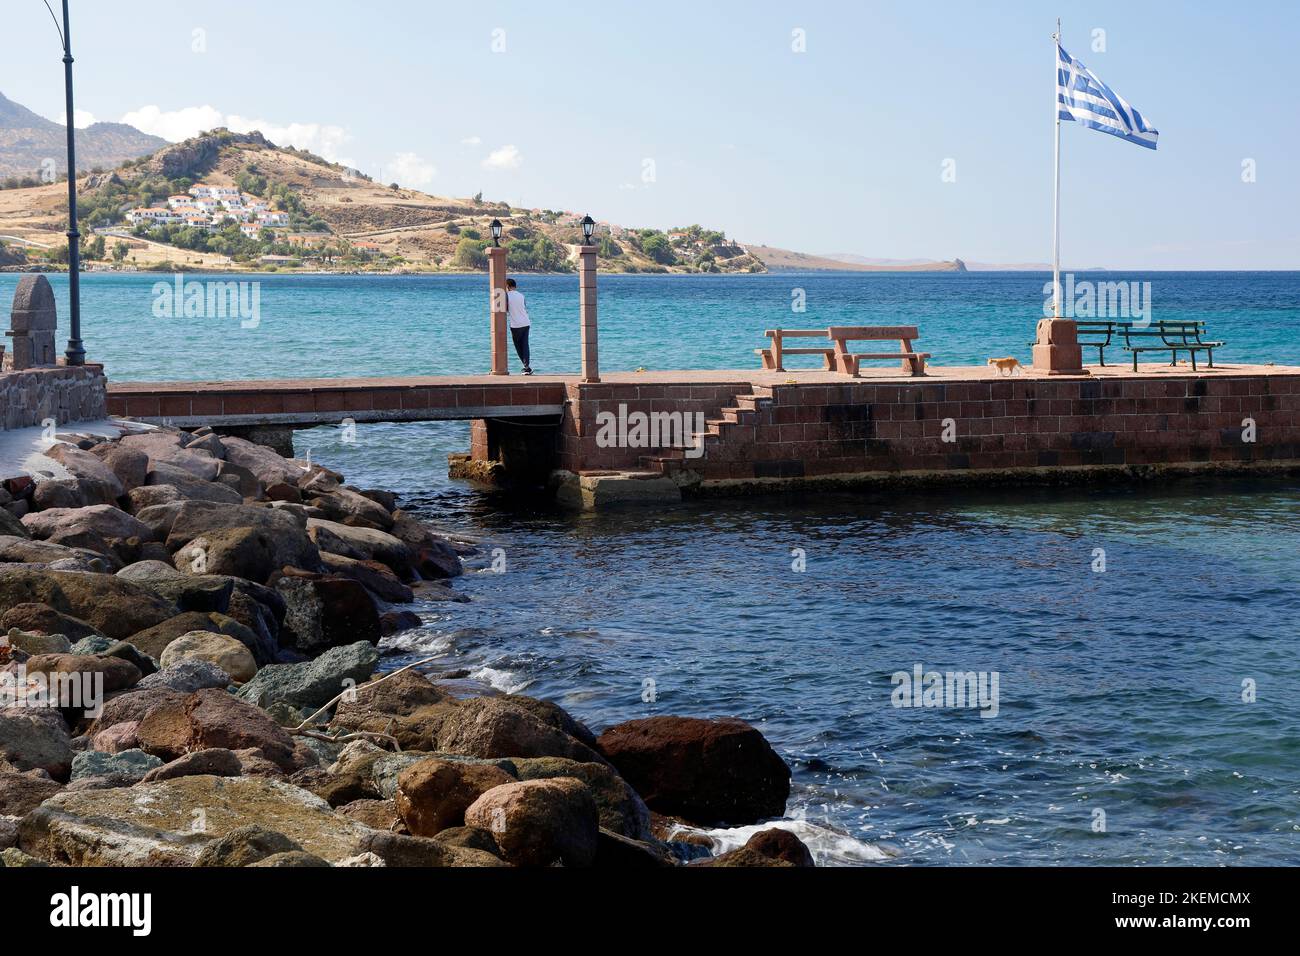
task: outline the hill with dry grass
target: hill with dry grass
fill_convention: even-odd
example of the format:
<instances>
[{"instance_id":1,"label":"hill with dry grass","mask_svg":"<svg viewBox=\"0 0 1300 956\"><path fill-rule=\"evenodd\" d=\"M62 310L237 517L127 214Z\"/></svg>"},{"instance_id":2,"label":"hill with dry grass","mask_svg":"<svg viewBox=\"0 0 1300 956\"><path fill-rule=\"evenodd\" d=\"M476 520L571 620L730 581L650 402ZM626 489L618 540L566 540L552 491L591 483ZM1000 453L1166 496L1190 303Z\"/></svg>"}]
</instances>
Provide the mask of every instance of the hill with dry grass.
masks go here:
<instances>
[{"instance_id":1,"label":"hill with dry grass","mask_svg":"<svg viewBox=\"0 0 1300 956\"><path fill-rule=\"evenodd\" d=\"M375 181L363 174L297 149L276 147L259 133L238 134L215 130L121 165L110 173L78 177L79 208L89 256L126 267L169 269L323 269L349 271L477 271L485 268L492 219L501 220L509 267L514 271L562 272L574 269L582 214L559 210L521 209L475 197L450 199ZM596 230L600 269L610 272L764 272L763 263L719 231L692 226L676 230L628 229L604 222ZM199 184L234 187L288 214L289 225L248 236L234 222L208 230L179 225L144 227L126 222L132 208L157 206ZM0 190L0 234L22 247L30 260L67 260L60 248L66 184Z\"/></svg>"}]
</instances>

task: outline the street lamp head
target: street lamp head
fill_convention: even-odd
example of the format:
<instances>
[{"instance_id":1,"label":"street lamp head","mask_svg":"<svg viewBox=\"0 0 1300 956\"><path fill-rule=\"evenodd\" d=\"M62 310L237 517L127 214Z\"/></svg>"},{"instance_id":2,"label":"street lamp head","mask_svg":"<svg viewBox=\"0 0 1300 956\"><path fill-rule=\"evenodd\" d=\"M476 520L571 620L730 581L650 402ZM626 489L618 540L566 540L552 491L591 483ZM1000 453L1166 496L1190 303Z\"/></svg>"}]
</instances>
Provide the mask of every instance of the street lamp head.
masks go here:
<instances>
[{"instance_id":1,"label":"street lamp head","mask_svg":"<svg viewBox=\"0 0 1300 956\"><path fill-rule=\"evenodd\" d=\"M585 245L590 245L596 222L587 214L581 222Z\"/></svg>"},{"instance_id":2,"label":"street lamp head","mask_svg":"<svg viewBox=\"0 0 1300 956\"><path fill-rule=\"evenodd\" d=\"M494 246L499 246L499 241L502 231L502 224L499 220L494 218L489 226L493 240Z\"/></svg>"}]
</instances>

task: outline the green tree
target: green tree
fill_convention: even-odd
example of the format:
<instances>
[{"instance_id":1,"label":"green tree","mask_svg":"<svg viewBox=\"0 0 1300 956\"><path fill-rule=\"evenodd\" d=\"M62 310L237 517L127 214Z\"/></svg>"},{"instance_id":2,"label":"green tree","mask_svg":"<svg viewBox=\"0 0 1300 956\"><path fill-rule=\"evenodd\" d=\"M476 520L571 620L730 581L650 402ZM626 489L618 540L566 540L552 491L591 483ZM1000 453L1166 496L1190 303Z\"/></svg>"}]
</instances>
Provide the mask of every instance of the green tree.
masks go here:
<instances>
[{"instance_id":1,"label":"green tree","mask_svg":"<svg viewBox=\"0 0 1300 956\"><path fill-rule=\"evenodd\" d=\"M124 261L128 253L128 247L126 243L118 241L114 246L112 250L112 257L114 261L119 264Z\"/></svg>"},{"instance_id":2,"label":"green tree","mask_svg":"<svg viewBox=\"0 0 1300 956\"><path fill-rule=\"evenodd\" d=\"M479 270L487 268L486 244L484 240L464 236L458 242L453 260L454 264L459 267Z\"/></svg>"}]
</instances>

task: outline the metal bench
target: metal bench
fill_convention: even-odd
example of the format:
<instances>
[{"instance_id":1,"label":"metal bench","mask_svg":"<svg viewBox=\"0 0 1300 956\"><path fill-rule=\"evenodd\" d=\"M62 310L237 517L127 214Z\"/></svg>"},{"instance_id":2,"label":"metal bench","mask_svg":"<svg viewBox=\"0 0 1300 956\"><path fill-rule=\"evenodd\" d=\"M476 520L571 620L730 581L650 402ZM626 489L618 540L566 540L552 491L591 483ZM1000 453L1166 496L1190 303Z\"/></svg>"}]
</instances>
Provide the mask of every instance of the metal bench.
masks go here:
<instances>
[{"instance_id":1,"label":"metal bench","mask_svg":"<svg viewBox=\"0 0 1300 956\"><path fill-rule=\"evenodd\" d=\"M1197 370L1197 351L1205 351L1208 357L1208 367L1213 368L1213 350L1224 345L1224 341L1207 341L1202 338L1206 323L1195 321L1175 321L1161 320L1140 328L1131 323L1118 323L1118 332L1124 342L1124 349L1133 355L1133 369L1136 373L1140 353L1154 351L1171 351L1171 365L1177 365L1177 356L1179 351L1189 352L1193 371Z\"/></svg>"}]
</instances>

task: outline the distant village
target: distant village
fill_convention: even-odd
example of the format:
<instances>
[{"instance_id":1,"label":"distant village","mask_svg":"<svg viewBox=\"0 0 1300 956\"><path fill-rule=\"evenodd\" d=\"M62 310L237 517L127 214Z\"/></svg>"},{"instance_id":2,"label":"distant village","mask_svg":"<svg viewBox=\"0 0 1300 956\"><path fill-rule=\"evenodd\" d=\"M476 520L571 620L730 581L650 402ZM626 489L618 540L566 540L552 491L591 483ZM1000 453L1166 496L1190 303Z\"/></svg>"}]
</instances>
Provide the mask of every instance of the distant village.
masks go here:
<instances>
[{"instance_id":1,"label":"distant village","mask_svg":"<svg viewBox=\"0 0 1300 956\"><path fill-rule=\"evenodd\" d=\"M132 209L126 214L127 221L133 225L180 225L212 231L218 230L231 221L240 223L240 232L250 238L258 239L263 229L289 226L289 213L272 210L268 201L235 188L201 183L191 187L188 194L168 196L167 205Z\"/></svg>"}]
</instances>

